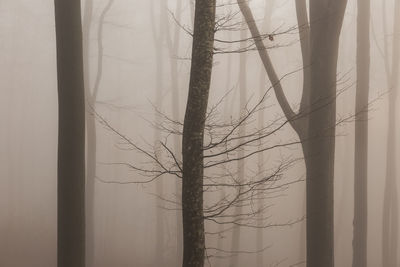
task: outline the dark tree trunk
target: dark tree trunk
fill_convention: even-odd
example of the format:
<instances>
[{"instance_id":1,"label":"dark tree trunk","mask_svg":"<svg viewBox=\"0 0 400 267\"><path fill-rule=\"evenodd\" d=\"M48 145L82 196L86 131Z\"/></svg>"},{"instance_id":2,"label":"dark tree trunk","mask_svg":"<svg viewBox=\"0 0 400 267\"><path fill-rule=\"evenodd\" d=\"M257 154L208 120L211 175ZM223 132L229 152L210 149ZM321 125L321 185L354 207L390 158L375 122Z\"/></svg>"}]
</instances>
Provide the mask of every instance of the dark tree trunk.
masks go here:
<instances>
[{"instance_id":1,"label":"dark tree trunk","mask_svg":"<svg viewBox=\"0 0 400 267\"><path fill-rule=\"evenodd\" d=\"M370 60L370 40L369 36L370 30L370 0L358 0L357 37L357 77L355 123L355 147L354 170L354 211L353 234L353 267L363 267L367 266L367 216L368 207L367 202L368 201L367 194L368 175L367 171L368 163L368 116L369 82Z\"/></svg>"},{"instance_id":2,"label":"dark tree trunk","mask_svg":"<svg viewBox=\"0 0 400 267\"><path fill-rule=\"evenodd\" d=\"M309 27L309 38L300 40L303 55L304 77L303 94L299 113L295 113L290 106L286 98L282 87L262 40L253 16L246 2L238 0L238 4L248 24L267 74L273 86L278 101L285 115L300 138L304 152L307 175L306 189L307 193L306 199L307 215L307 267L334 267L333 204L334 155L335 149L336 101L336 74L339 37L347 0L336 1L332 0L310 0L310 26L306 25L306 31L301 31L301 34L308 35ZM298 14L302 11L306 10L305 1L296 1ZM305 18L307 13L303 12L301 19ZM310 65L306 65L309 59Z\"/></svg>"},{"instance_id":3,"label":"dark tree trunk","mask_svg":"<svg viewBox=\"0 0 400 267\"><path fill-rule=\"evenodd\" d=\"M58 156L58 231L57 248L58 256L58 267L85 267L85 113L84 90L82 34L80 1L76 0L65 1L61 0L55 0L55 11L57 54L58 91L59 111Z\"/></svg>"},{"instance_id":4,"label":"dark tree trunk","mask_svg":"<svg viewBox=\"0 0 400 267\"><path fill-rule=\"evenodd\" d=\"M192 56L189 91L184 121L182 149L183 163L182 202L184 241L183 267L204 267L205 243L203 205L203 145L204 131L211 77L213 60L215 16L216 5L215 0L197 0L195 6L194 35L193 34Z\"/></svg>"},{"instance_id":5,"label":"dark tree trunk","mask_svg":"<svg viewBox=\"0 0 400 267\"><path fill-rule=\"evenodd\" d=\"M386 179L385 184L383 211L383 216L382 253L382 267L398 266L397 250L398 252L398 222L399 218L398 211L397 168L396 150L398 137L396 134L396 108L399 86L400 55L400 1L395 1L393 22L393 39L391 61L391 68L389 71L390 61L387 45L387 39L388 33L386 27L384 29L385 39L385 61L387 73L389 89L388 126L387 149ZM385 0L383 11L386 11ZM386 20L383 24L386 26Z\"/></svg>"}]
</instances>

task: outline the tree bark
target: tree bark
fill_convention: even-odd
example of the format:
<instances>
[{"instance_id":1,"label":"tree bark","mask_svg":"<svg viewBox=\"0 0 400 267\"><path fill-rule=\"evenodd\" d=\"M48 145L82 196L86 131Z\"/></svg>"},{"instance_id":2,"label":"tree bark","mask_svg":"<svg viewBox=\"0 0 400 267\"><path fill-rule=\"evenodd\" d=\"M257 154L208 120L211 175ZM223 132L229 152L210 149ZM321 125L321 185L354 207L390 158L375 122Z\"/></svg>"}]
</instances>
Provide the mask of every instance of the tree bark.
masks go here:
<instances>
[{"instance_id":1,"label":"tree bark","mask_svg":"<svg viewBox=\"0 0 400 267\"><path fill-rule=\"evenodd\" d=\"M57 52L58 94L59 108L58 143L58 183L57 187L58 195L58 217L57 261L58 267L85 267L85 113L84 90L83 59L81 13L80 1L76 0L67 1L55 0L55 17Z\"/></svg>"},{"instance_id":2,"label":"tree bark","mask_svg":"<svg viewBox=\"0 0 400 267\"><path fill-rule=\"evenodd\" d=\"M196 0L195 7L194 32L193 39L191 68L188 98L184 120L182 150L183 160L182 205L184 241L183 267L204 267L205 243L203 205L203 143L205 122L211 78L213 59L215 16L216 4L215 0Z\"/></svg>"},{"instance_id":3,"label":"tree bark","mask_svg":"<svg viewBox=\"0 0 400 267\"><path fill-rule=\"evenodd\" d=\"M369 90L370 52L370 0L358 0L357 35L357 84L356 93L355 126L355 142L354 175L354 211L353 234L353 267L367 267L367 241L368 199L367 195L368 175L368 112Z\"/></svg>"}]
</instances>

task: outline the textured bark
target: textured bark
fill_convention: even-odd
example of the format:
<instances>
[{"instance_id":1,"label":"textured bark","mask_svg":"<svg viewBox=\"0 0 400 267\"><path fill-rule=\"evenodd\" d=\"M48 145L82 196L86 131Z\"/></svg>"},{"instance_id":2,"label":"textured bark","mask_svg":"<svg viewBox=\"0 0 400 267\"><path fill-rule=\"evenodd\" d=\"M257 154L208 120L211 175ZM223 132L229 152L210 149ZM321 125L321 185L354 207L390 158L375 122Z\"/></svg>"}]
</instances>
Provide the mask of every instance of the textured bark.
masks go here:
<instances>
[{"instance_id":1,"label":"textured bark","mask_svg":"<svg viewBox=\"0 0 400 267\"><path fill-rule=\"evenodd\" d=\"M368 115L369 87L370 55L370 39L369 35L370 31L370 0L358 0L357 35L357 84L356 93L355 126L355 147L354 170L354 211L353 234L353 267L367 267L367 238L368 200L367 196L368 174L367 170L368 164Z\"/></svg>"},{"instance_id":2,"label":"textured bark","mask_svg":"<svg viewBox=\"0 0 400 267\"><path fill-rule=\"evenodd\" d=\"M57 51L58 97L59 104L58 153L58 218L57 259L58 267L85 267L85 115L84 92L83 61L81 14L80 1L76 0L67 1L55 0L55 16Z\"/></svg>"},{"instance_id":3,"label":"textured bark","mask_svg":"<svg viewBox=\"0 0 400 267\"><path fill-rule=\"evenodd\" d=\"M184 120L182 150L183 162L182 203L182 207L184 238L184 242L183 267L204 267L205 245L204 220L203 209L203 146L204 130L210 85L213 59L215 16L216 5L215 0L197 0L195 6L194 33L193 38L191 68L188 98Z\"/></svg>"},{"instance_id":4,"label":"textured bark","mask_svg":"<svg viewBox=\"0 0 400 267\"><path fill-rule=\"evenodd\" d=\"M304 24L306 28L305 38L309 35L309 41L303 38L301 44L303 56L304 74L303 94L299 112L295 113L289 105L280 82L261 37L253 16L246 2L237 0L242 13L245 17L267 74L273 86L278 101L286 117L290 122L302 142L303 151L305 158L307 177L306 187L307 227L307 267L334 267L333 202L334 155L335 147L336 103L336 74L338 51L338 42L347 0L334 1L330 0L310 0L310 19L313 23L307 26L305 7L305 1L296 1L299 24ZM308 58L311 63L307 66Z\"/></svg>"},{"instance_id":5,"label":"textured bark","mask_svg":"<svg viewBox=\"0 0 400 267\"><path fill-rule=\"evenodd\" d=\"M399 77L400 57L400 1L395 1L393 22L393 40L391 60L391 67L389 71L390 61L389 54L387 50L387 37L388 35L386 27L384 28L385 40L385 62L387 73L389 89L388 126L387 149L387 157L386 174L383 209L383 216L382 253L382 267L398 266L397 250L398 252L398 216L397 169L396 149L397 145L396 124L396 108L399 86L398 75ZM385 0L383 10L386 11ZM386 26L386 22L383 24Z\"/></svg>"}]
</instances>

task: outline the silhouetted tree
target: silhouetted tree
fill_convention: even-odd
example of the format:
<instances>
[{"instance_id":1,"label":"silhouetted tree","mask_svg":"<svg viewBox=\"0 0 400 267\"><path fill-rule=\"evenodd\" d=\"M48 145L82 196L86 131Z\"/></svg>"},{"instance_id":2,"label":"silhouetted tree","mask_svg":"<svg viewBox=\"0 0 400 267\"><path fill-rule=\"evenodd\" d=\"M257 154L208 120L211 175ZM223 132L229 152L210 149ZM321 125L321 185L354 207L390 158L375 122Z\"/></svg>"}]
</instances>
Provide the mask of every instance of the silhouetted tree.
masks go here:
<instances>
[{"instance_id":1,"label":"silhouetted tree","mask_svg":"<svg viewBox=\"0 0 400 267\"><path fill-rule=\"evenodd\" d=\"M369 101L370 42L370 0L358 0L357 31L357 81L356 96L355 119L355 143L354 166L354 211L353 234L353 267L362 267L367 266L367 243L368 199L367 195L368 173L368 112L367 108Z\"/></svg>"},{"instance_id":2,"label":"silhouetted tree","mask_svg":"<svg viewBox=\"0 0 400 267\"><path fill-rule=\"evenodd\" d=\"M55 16L57 51L58 96L59 106L58 151L58 183L57 187L58 195L58 236L57 240L58 250L58 267L85 267L85 113L84 90L83 60L82 43L81 9L79 0L64 1L60 0L55 0Z\"/></svg>"},{"instance_id":3,"label":"silhouetted tree","mask_svg":"<svg viewBox=\"0 0 400 267\"><path fill-rule=\"evenodd\" d=\"M277 99L284 113L301 140L304 154L307 174L306 188L307 226L307 267L334 266L334 244L333 223L334 208L333 193L336 111L336 75L339 39L345 9L347 4L347 0L311 0L309 4L310 8L310 20L308 20L306 1L296 1L296 6L304 68L303 83L303 93L299 112L294 112L287 100L275 70L264 45L262 36L259 31L251 11L246 1L238 0L239 7L247 22L265 69L274 88Z\"/></svg>"},{"instance_id":4,"label":"silhouetted tree","mask_svg":"<svg viewBox=\"0 0 400 267\"><path fill-rule=\"evenodd\" d=\"M184 247L183 258L183 267L204 267L205 247L204 218L203 209L203 176L204 172L203 159L203 139L212 69L213 61L214 37L216 4L216 0L196 0L195 5L194 31L193 36L192 54L189 91L183 127L182 158L183 159L182 196L183 232Z\"/></svg>"}]
</instances>

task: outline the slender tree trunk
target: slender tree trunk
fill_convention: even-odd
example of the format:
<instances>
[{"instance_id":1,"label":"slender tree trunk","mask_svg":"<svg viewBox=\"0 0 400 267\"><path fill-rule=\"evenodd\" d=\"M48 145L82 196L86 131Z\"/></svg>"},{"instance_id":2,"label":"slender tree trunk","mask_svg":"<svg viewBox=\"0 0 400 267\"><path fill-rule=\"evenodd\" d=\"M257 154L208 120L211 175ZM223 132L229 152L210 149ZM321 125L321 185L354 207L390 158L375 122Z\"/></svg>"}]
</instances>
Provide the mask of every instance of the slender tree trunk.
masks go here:
<instances>
[{"instance_id":1,"label":"slender tree trunk","mask_svg":"<svg viewBox=\"0 0 400 267\"><path fill-rule=\"evenodd\" d=\"M258 253L257 254L257 267L263 267L264 265L264 230L262 227L262 220L258 220L258 227L256 233L256 244ZM273 4L274 6L274 0L266 0L265 6L263 31L266 32L270 31L270 27L272 14ZM259 79L259 98L261 99L265 93L266 87L266 81L267 77L264 68L261 67ZM264 164L264 153L258 153L258 171L261 175L265 171ZM265 115L263 110L264 106L262 106L259 112L258 121L258 128L262 129L264 126ZM259 198L258 203L258 209L260 210L263 208L264 202L262 198ZM264 216L261 213L260 217ZM261 139L260 141L260 147L261 145Z\"/></svg>"},{"instance_id":2,"label":"slender tree trunk","mask_svg":"<svg viewBox=\"0 0 400 267\"><path fill-rule=\"evenodd\" d=\"M246 69L247 57L246 53L240 53L239 72L239 88L240 92L239 97L239 116L242 117L244 116L246 102L247 100L247 74ZM232 258L231 256L230 266L234 267L238 266L239 262L239 252L241 233L241 226L234 226L233 229L231 246ZM245 177L245 159L238 161L237 165L238 175L238 182L243 184ZM245 25L245 21L243 21L240 36L241 41L247 39L247 30ZM244 136L246 132L245 124L240 124L238 131L238 136ZM240 217L243 209L241 204L235 207L235 214ZM244 158L244 150L239 148L237 158ZM247 43L242 41L240 45L240 49L245 49ZM242 189L241 187L238 187L238 194L240 194ZM239 146L241 141L239 141Z\"/></svg>"},{"instance_id":3,"label":"slender tree trunk","mask_svg":"<svg viewBox=\"0 0 400 267\"><path fill-rule=\"evenodd\" d=\"M109 0L100 15L97 36L97 72L95 78L93 90L90 89L90 62L89 58L90 44L90 31L93 14L93 4L92 0L86 0L85 3L83 21L83 44L85 93L86 105L86 131L87 129L86 137L87 141L86 164L87 168L86 173L86 253L86 263L87 267L94 267L95 249L95 222L94 218L95 196L95 183L96 175L97 153L97 136L96 123L94 115L91 111L96 108L96 103L100 85L103 74L103 30L105 17L109 10L110 10L114 0Z\"/></svg>"},{"instance_id":4,"label":"slender tree trunk","mask_svg":"<svg viewBox=\"0 0 400 267\"><path fill-rule=\"evenodd\" d=\"M370 0L358 0L357 37L357 77L355 123L355 147L354 170L354 206L353 239L353 267L367 267L367 234L368 206L367 202L368 168L368 116L369 86L370 56Z\"/></svg>"},{"instance_id":5,"label":"slender tree trunk","mask_svg":"<svg viewBox=\"0 0 400 267\"><path fill-rule=\"evenodd\" d=\"M81 13L80 1L76 0L67 1L55 0L55 16L57 51L58 95L59 107L58 148L58 220L57 259L58 267L85 267L85 115L83 61L82 36Z\"/></svg>"},{"instance_id":6,"label":"slender tree trunk","mask_svg":"<svg viewBox=\"0 0 400 267\"><path fill-rule=\"evenodd\" d=\"M156 24L156 20L154 0L152 0L151 13L152 17L153 35L156 57L156 81L155 104L157 108L161 109L162 105L164 66L164 54L163 45L166 39L165 38L164 24L166 20L167 5L166 1L160 1L160 14L158 30ZM164 192L164 184L162 179L157 179L156 184L157 205L156 210L156 230L155 257L154 257L156 265L162 265L164 263L165 240L164 225L164 217L163 210L159 208L163 205L162 197ZM158 158L162 157L161 152L161 130L157 127L154 131L154 144L155 156ZM154 122L156 126L161 123L159 114L155 114Z\"/></svg>"},{"instance_id":7,"label":"slender tree trunk","mask_svg":"<svg viewBox=\"0 0 400 267\"><path fill-rule=\"evenodd\" d=\"M87 142L86 161L86 236L86 267L93 267L94 261L94 207L95 183L94 181L96 173L96 137L95 120L92 113L86 113L86 126L87 132L86 138ZM90 31L92 18L93 6L92 0L86 0L84 8L83 25L83 54L85 93L86 105L91 99L90 84L90 62L89 58L90 42ZM90 111L90 107L85 109Z\"/></svg>"},{"instance_id":8,"label":"slender tree trunk","mask_svg":"<svg viewBox=\"0 0 400 267\"><path fill-rule=\"evenodd\" d=\"M189 91L184 121L182 149L183 161L182 206L184 237L184 242L183 267L204 267L205 243L203 205L203 143L205 122L211 78L213 59L215 16L216 4L215 0L196 0L195 9L194 29L190 78Z\"/></svg>"},{"instance_id":9,"label":"slender tree trunk","mask_svg":"<svg viewBox=\"0 0 400 267\"><path fill-rule=\"evenodd\" d=\"M174 121L179 121L180 113L180 93L179 84L178 57L180 41L180 31L181 29L177 23L175 23L174 26L173 36L167 36L168 41L168 45L170 56L171 83L171 87L172 95L171 93L172 113ZM182 261L183 242L182 229L182 214L181 210L177 207L176 216L176 234L177 242L176 240L177 256L177 264ZM179 135L174 135L173 140L174 148L174 152L178 160L180 160L181 142ZM182 4L182 0L177 0L176 7L175 11L176 21L181 22ZM176 179L175 188L175 192L177 199L181 199L181 181L178 179ZM167 19L165 23L166 28L165 30L169 35L169 25Z\"/></svg>"},{"instance_id":10,"label":"slender tree trunk","mask_svg":"<svg viewBox=\"0 0 400 267\"><path fill-rule=\"evenodd\" d=\"M399 235L398 224L399 219L398 210L397 171L396 146L397 148L396 121L396 105L398 96L399 84L398 80L400 63L400 1L395 1L393 22L394 20L393 32L392 59L392 64L390 72L388 75L388 83L390 88L389 97L388 124L387 151L387 158L386 175L383 210L383 220L382 251L382 267L397 266L398 264L398 260L397 256L398 248L398 233ZM385 52L387 49L387 31L385 27L384 31L385 35ZM386 66L390 65L390 60L387 51L386 54Z\"/></svg>"}]
</instances>

